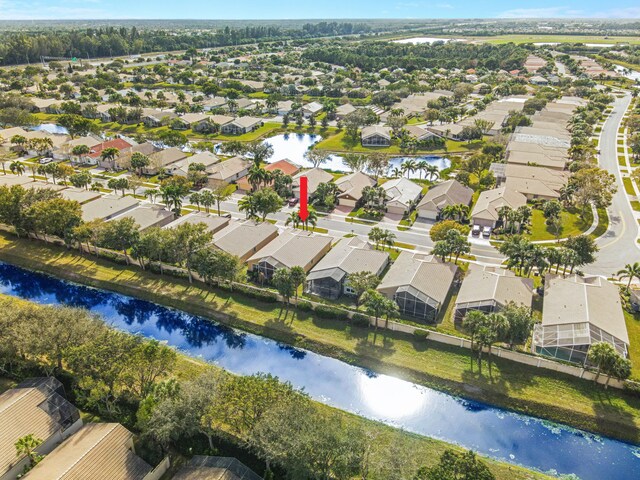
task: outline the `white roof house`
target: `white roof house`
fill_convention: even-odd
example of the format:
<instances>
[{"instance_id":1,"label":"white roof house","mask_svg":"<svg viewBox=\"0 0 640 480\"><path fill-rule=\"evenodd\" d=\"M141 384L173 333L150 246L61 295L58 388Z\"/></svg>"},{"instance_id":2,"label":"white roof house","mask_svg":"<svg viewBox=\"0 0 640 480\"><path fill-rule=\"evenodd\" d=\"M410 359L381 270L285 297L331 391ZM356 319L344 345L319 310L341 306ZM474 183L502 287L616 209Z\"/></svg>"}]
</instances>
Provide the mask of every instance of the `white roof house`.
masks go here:
<instances>
[{"instance_id":1,"label":"white roof house","mask_svg":"<svg viewBox=\"0 0 640 480\"><path fill-rule=\"evenodd\" d=\"M411 206L420 198L422 191L421 186L404 177L401 177L396 179L390 180L382 184L381 187L386 192L387 200L387 209L388 213L403 215L410 210Z\"/></svg>"}]
</instances>

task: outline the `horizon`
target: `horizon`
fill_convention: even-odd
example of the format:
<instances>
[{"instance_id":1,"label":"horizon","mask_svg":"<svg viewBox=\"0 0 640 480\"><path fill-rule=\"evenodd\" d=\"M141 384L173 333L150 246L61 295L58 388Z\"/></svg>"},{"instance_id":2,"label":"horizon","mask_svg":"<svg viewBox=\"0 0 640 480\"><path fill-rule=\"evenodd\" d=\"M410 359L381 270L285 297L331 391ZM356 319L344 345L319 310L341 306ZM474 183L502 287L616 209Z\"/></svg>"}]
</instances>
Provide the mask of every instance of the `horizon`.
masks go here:
<instances>
[{"instance_id":1,"label":"horizon","mask_svg":"<svg viewBox=\"0 0 640 480\"><path fill-rule=\"evenodd\" d=\"M602 6L596 0L567 0L560 6L553 0L540 0L532 7L525 5L514 5L506 0L496 0L482 4L468 0L445 0L431 4L425 0L353 0L347 3L336 0L327 0L321 4L315 2L284 0L267 8L257 0L246 0L240 5L224 5L224 12L213 2L195 0L179 5L169 2L142 0L134 3L121 0L52 0L48 1L0 0L0 21L111 21L134 20L238 21L333 20L545 20L621 20L632 21L640 19L640 8L635 1L621 0L613 7ZM124 12L119 16L113 11ZM340 16L331 14L340 11Z\"/></svg>"}]
</instances>

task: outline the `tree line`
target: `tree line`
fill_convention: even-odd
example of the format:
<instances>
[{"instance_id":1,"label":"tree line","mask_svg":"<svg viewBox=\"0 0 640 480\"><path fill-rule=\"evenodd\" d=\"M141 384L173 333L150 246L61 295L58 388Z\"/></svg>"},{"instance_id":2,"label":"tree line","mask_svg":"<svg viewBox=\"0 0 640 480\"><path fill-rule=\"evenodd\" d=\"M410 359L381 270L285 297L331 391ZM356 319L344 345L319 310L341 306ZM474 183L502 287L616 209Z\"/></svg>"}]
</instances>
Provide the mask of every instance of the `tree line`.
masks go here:
<instances>
[{"instance_id":1,"label":"tree line","mask_svg":"<svg viewBox=\"0 0 640 480\"><path fill-rule=\"evenodd\" d=\"M72 401L83 409L121 423L139 434L142 443L140 450L156 461L166 454L218 454L230 445L265 470L264 478L317 479L398 479L433 480L451 477L454 472L467 472L454 478L490 480L494 478L488 467L471 452L446 449L440 459L423 457L422 442L416 437L352 417L314 402L304 393L268 374L237 376L206 366L182 380L176 352L158 342L111 329L98 317L82 309L63 306L43 306L7 297L0 297L0 373L19 379L39 374L56 375L68 386Z\"/></svg>"}]
</instances>

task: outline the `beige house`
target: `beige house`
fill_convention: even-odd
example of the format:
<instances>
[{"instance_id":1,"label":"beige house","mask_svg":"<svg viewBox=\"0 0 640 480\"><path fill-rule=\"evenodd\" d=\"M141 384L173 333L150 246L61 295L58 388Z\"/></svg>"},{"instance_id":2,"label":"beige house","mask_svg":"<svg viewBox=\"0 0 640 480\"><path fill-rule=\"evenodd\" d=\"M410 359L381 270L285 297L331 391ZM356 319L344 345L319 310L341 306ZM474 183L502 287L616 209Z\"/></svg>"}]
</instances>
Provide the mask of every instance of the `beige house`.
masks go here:
<instances>
[{"instance_id":1,"label":"beige house","mask_svg":"<svg viewBox=\"0 0 640 480\"><path fill-rule=\"evenodd\" d=\"M487 226L494 228L498 222L499 216L498 212L501 207L507 206L514 210L527 204L527 198L522 194L504 187L494 189L485 191L481 193L471 213L472 224L484 227Z\"/></svg>"},{"instance_id":2,"label":"beige house","mask_svg":"<svg viewBox=\"0 0 640 480\"><path fill-rule=\"evenodd\" d=\"M334 176L320 168L315 168L298 173L293 176L293 180L292 187L295 198L300 199L300 177L305 176L307 177L308 194L310 197L317 189L321 183L327 183L333 181Z\"/></svg>"},{"instance_id":3,"label":"beige house","mask_svg":"<svg viewBox=\"0 0 640 480\"><path fill-rule=\"evenodd\" d=\"M565 277L561 275L547 274L545 278L542 323L535 325L532 346L534 352L572 362L585 363L590 345L599 342L606 342L614 346L619 354L626 357L629 349L629 340L618 287L600 276L583 277L572 275Z\"/></svg>"},{"instance_id":4,"label":"beige house","mask_svg":"<svg viewBox=\"0 0 640 480\"><path fill-rule=\"evenodd\" d=\"M82 421L78 410L59 393L63 391L62 383L52 377L26 380L17 386L0 394L0 480L15 480L29 462L27 455L17 455L15 444L20 438L30 434L43 441L35 450L39 454L43 455L48 454L58 445L82 427Z\"/></svg>"},{"instance_id":5,"label":"beige house","mask_svg":"<svg viewBox=\"0 0 640 480\"><path fill-rule=\"evenodd\" d=\"M438 184L430 188L418 204L416 208L419 218L436 221L444 207L459 204L468 206L471 202L473 195L473 190L463 185L456 180L449 180Z\"/></svg>"},{"instance_id":6,"label":"beige house","mask_svg":"<svg viewBox=\"0 0 640 480\"><path fill-rule=\"evenodd\" d=\"M81 204L96 200L101 197L102 194L99 192L74 187L70 187L60 191L60 194L62 198L73 201L76 201Z\"/></svg>"},{"instance_id":7,"label":"beige house","mask_svg":"<svg viewBox=\"0 0 640 480\"><path fill-rule=\"evenodd\" d=\"M254 222L250 220L244 222L233 220L224 228L215 232L213 240L213 245L217 248L238 257L244 262L259 251L272 241L278 237L278 231L277 227L269 222Z\"/></svg>"},{"instance_id":8,"label":"beige house","mask_svg":"<svg viewBox=\"0 0 640 480\"><path fill-rule=\"evenodd\" d=\"M231 218L228 216L221 216L210 214L203 212L191 212L186 215L180 217L163 227L166 228L174 228L182 224L188 223L191 224L197 224L201 223L205 225L208 232L214 233L214 234L226 227L231 223Z\"/></svg>"},{"instance_id":9,"label":"beige house","mask_svg":"<svg viewBox=\"0 0 640 480\"><path fill-rule=\"evenodd\" d=\"M157 175L161 169L167 169L172 165L187 158L187 154L178 148L176 147L171 147L166 149L163 149L150 155L149 158L150 162L148 166L143 168L142 171L145 175Z\"/></svg>"},{"instance_id":10,"label":"beige house","mask_svg":"<svg viewBox=\"0 0 640 480\"><path fill-rule=\"evenodd\" d=\"M244 117L239 117L232 121L228 123L221 126L221 132L226 135L239 135L243 134L248 133L257 129L263 125L263 120L260 118L246 116Z\"/></svg>"},{"instance_id":11,"label":"beige house","mask_svg":"<svg viewBox=\"0 0 640 480\"><path fill-rule=\"evenodd\" d=\"M161 205L149 204L143 204L130 210L123 214L113 218L113 220L120 220L126 218L132 218L139 227L140 232L152 227L162 227L172 222L176 215Z\"/></svg>"},{"instance_id":12,"label":"beige house","mask_svg":"<svg viewBox=\"0 0 640 480\"><path fill-rule=\"evenodd\" d=\"M232 183L245 176L248 172L251 165L251 161L237 156L230 159L222 161L211 166L206 170L209 185L214 188L224 183Z\"/></svg>"},{"instance_id":13,"label":"beige house","mask_svg":"<svg viewBox=\"0 0 640 480\"><path fill-rule=\"evenodd\" d=\"M432 255L420 254L402 251L382 280L377 290L397 303L402 314L430 323L436 322L439 313L445 301L455 277L458 268L453 263L444 263Z\"/></svg>"},{"instance_id":14,"label":"beige house","mask_svg":"<svg viewBox=\"0 0 640 480\"><path fill-rule=\"evenodd\" d=\"M309 232L285 230L276 238L261 249L247 260L248 269L252 270L266 280L270 280L278 268L290 268L296 266L300 266L308 273L330 249L333 239L332 237L322 236Z\"/></svg>"},{"instance_id":15,"label":"beige house","mask_svg":"<svg viewBox=\"0 0 640 480\"><path fill-rule=\"evenodd\" d=\"M155 470L141 458L136 455L133 439L133 434L120 424L114 423L92 423L87 425L64 442L30 471L27 477L31 480L100 479L121 480L159 480L168 467L168 462L164 462Z\"/></svg>"},{"instance_id":16,"label":"beige house","mask_svg":"<svg viewBox=\"0 0 640 480\"><path fill-rule=\"evenodd\" d=\"M391 146L391 128L389 127L375 125L377 126L372 126L364 127L361 132L361 144L366 147L387 146Z\"/></svg>"},{"instance_id":17,"label":"beige house","mask_svg":"<svg viewBox=\"0 0 640 480\"><path fill-rule=\"evenodd\" d=\"M400 177L386 182L381 185L386 194L387 199L386 208L389 214L404 215L410 211L412 207L416 205L422 194L422 186L419 185L404 177Z\"/></svg>"},{"instance_id":18,"label":"beige house","mask_svg":"<svg viewBox=\"0 0 640 480\"><path fill-rule=\"evenodd\" d=\"M511 302L529 307L532 303L533 293L533 280L516 276L515 272L498 267L471 264L460 288L455 304L454 319L456 323L460 323L468 311L476 310L488 313L499 311Z\"/></svg>"},{"instance_id":19,"label":"beige house","mask_svg":"<svg viewBox=\"0 0 640 480\"><path fill-rule=\"evenodd\" d=\"M189 166L193 164L199 164L204 165L205 169L206 169L220 162L220 159L213 153L205 151L183 159L169 165L166 169L168 174L186 177L189 172Z\"/></svg>"},{"instance_id":20,"label":"beige house","mask_svg":"<svg viewBox=\"0 0 640 480\"><path fill-rule=\"evenodd\" d=\"M116 216L124 213L134 208L139 205L139 201L133 197L129 196L122 197L116 194L111 194L103 196L97 200L91 201L82 205L82 217L83 221L88 222L98 219L108 220Z\"/></svg>"},{"instance_id":21,"label":"beige house","mask_svg":"<svg viewBox=\"0 0 640 480\"><path fill-rule=\"evenodd\" d=\"M338 187L340 191L338 195L338 203L340 206L355 207L362 198L362 190L366 187L372 187L376 185L376 180L362 172L358 171L344 176L337 179L335 183Z\"/></svg>"},{"instance_id":22,"label":"beige house","mask_svg":"<svg viewBox=\"0 0 640 480\"><path fill-rule=\"evenodd\" d=\"M353 296L356 292L349 286L348 275L359 272L367 272L380 276L389 263L389 253L378 250L374 250L370 244L355 237L350 239L343 239L313 267L307 276L306 289L310 293L332 299L336 299L344 294Z\"/></svg>"},{"instance_id":23,"label":"beige house","mask_svg":"<svg viewBox=\"0 0 640 480\"><path fill-rule=\"evenodd\" d=\"M236 459L231 457L219 457L201 456L195 455L173 476L173 480L262 480L262 478Z\"/></svg>"}]
</instances>

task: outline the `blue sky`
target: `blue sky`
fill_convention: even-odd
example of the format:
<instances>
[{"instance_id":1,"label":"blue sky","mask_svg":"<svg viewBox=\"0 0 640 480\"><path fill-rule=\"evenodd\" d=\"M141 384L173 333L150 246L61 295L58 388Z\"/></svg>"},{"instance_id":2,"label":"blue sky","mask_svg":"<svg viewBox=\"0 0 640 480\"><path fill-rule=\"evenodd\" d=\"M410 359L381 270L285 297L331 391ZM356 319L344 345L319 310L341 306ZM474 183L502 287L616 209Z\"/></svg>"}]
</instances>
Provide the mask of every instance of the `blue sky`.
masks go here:
<instances>
[{"instance_id":1,"label":"blue sky","mask_svg":"<svg viewBox=\"0 0 640 480\"><path fill-rule=\"evenodd\" d=\"M185 0L181 1L149 0L0 0L0 20L19 19L116 19L121 18L182 19L247 19L352 18L585 18L640 18L640 3L636 0L618 0L610 3L593 0L542 0L517 2L504 0L486 1L470 0L240 0L235 2L226 0Z\"/></svg>"}]
</instances>

